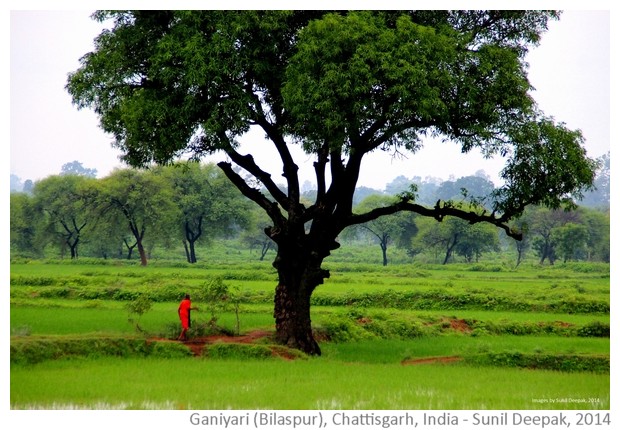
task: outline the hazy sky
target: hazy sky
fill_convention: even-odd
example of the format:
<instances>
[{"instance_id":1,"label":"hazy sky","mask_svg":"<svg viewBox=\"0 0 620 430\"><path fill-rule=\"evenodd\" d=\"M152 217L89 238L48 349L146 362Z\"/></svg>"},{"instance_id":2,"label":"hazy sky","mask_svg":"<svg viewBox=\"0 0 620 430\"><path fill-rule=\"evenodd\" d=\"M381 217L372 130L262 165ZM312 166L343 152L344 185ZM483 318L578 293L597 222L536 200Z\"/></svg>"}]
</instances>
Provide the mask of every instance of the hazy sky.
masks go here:
<instances>
[{"instance_id":1,"label":"hazy sky","mask_svg":"<svg viewBox=\"0 0 620 430\"><path fill-rule=\"evenodd\" d=\"M111 148L111 138L98 128L98 120L92 111L75 109L65 89L67 74L79 68L79 57L92 50L92 40L100 32L101 26L89 18L91 11L35 11L10 11L10 172L24 179L37 180L60 172L63 164L77 159L84 167L97 169L99 177L103 177L120 164L117 151ZM530 80L536 90L533 94L543 111L572 128L581 129L585 137L588 154L595 158L610 150L610 11L565 11L559 22L552 22L539 47L533 49L527 58L530 65ZM417 154L398 160L385 153L372 154L365 162L359 184L381 189L397 175L448 178L470 175L483 168L491 177L502 167L502 160L486 161L475 155L462 156L456 144L431 142ZM312 158L302 154L297 159L303 180L312 178ZM267 165L275 157L270 152L255 158L276 176L281 172ZM262 140L261 133L247 139Z\"/></svg>"}]
</instances>

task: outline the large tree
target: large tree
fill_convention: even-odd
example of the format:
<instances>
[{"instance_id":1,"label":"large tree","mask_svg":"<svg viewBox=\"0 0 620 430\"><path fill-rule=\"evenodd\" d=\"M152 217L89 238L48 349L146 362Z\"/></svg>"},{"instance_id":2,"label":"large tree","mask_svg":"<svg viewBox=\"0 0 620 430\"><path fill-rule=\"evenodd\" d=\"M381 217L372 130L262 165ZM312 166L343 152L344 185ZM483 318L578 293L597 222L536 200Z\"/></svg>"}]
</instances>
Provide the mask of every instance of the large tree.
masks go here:
<instances>
[{"instance_id":1,"label":"large tree","mask_svg":"<svg viewBox=\"0 0 620 430\"><path fill-rule=\"evenodd\" d=\"M94 13L95 19L113 23L96 38L94 50L81 58L81 68L70 74L67 88L79 108L93 108L99 116L102 129L112 134L126 161L133 165L164 163L186 152L196 158L222 151L228 158L218 164L242 193L265 210L273 223L265 232L279 245L274 265L279 274L274 311L278 341L314 354L321 353L311 331L310 296L329 274L321 264L338 245L336 238L344 228L401 211L410 211L439 220L450 214L473 223L488 222L505 230L510 236L518 236L507 223L531 203L558 207L593 183L594 162L586 157L581 134L541 114L530 94L525 55L557 13L540 11L423 11L233 11L105 11ZM430 208L414 202L414 193L405 193L393 204L361 214L352 213L354 193L364 159L375 151L416 152L430 134L459 144L464 154L477 147L490 156L498 154L507 158L502 175L505 184L495 192L490 210L477 212L441 202ZM276 149L287 188L284 192L251 154L242 154L237 139L252 127L261 129L267 141L255 143L255 154L269 144ZM299 145L314 158L317 188L316 200L310 205L301 204L298 169L290 146ZM232 167L238 166L252 178L251 182Z\"/></svg>"}]
</instances>

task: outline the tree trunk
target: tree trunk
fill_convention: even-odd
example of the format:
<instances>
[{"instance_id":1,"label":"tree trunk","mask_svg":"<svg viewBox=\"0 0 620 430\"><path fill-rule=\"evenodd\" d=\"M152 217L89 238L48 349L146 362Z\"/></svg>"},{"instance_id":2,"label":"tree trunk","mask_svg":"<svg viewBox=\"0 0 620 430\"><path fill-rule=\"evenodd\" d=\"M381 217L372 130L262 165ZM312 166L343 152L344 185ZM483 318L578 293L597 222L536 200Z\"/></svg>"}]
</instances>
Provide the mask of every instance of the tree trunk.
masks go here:
<instances>
[{"instance_id":1,"label":"tree trunk","mask_svg":"<svg viewBox=\"0 0 620 430\"><path fill-rule=\"evenodd\" d=\"M71 244L68 240L67 243L70 249L71 257L72 260L78 258L78 240L77 240L72 243Z\"/></svg>"},{"instance_id":2,"label":"tree trunk","mask_svg":"<svg viewBox=\"0 0 620 430\"><path fill-rule=\"evenodd\" d=\"M382 241L380 246L381 246L383 261L383 266L387 266L388 262L387 255L387 242Z\"/></svg>"},{"instance_id":3,"label":"tree trunk","mask_svg":"<svg viewBox=\"0 0 620 430\"><path fill-rule=\"evenodd\" d=\"M271 240L268 239L262 243L262 248L261 252L260 261L263 261L265 257L271 246Z\"/></svg>"},{"instance_id":4,"label":"tree trunk","mask_svg":"<svg viewBox=\"0 0 620 430\"><path fill-rule=\"evenodd\" d=\"M197 261L195 249L195 240L193 240L189 242L190 254L190 263L196 263Z\"/></svg>"},{"instance_id":5,"label":"tree trunk","mask_svg":"<svg viewBox=\"0 0 620 430\"><path fill-rule=\"evenodd\" d=\"M442 264L445 265L447 264L458 241L458 235L454 235L452 238L452 242L451 244L449 239L446 250L446 252L444 260Z\"/></svg>"},{"instance_id":6,"label":"tree trunk","mask_svg":"<svg viewBox=\"0 0 620 430\"><path fill-rule=\"evenodd\" d=\"M137 245L141 263L141 266L147 266L147 259L146 252L141 240L138 240Z\"/></svg>"},{"instance_id":7,"label":"tree trunk","mask_svg":"<svg viewBox=\"0 0 620 430\"><path fill-rule=\"evenodd\" d=\"M274 300L274 315L276 326L276 340L280 343L289 347L301 350L310 355L321 355L321 350L312 333L310 310L310 299L313 291L318 285L323 283L323 279L329 277L329 272L320 268L320 262L316 261L312 263L307 260L307 253L296 255L292 252L281 251L284 247L280 247L274 265L278 271L279 277L279 283L276 288Z\"/></svg>"},{"instance_id":8,"label":"tree trunk","mask_svg":"<svg viewBox=\"0 0 620 430\"><path fill-rule=\"evenodd\" d=\"M183 240L183 244L186 256L186 259L188 263L191 263L191 259L189 250L188 245L186 240Z\"/></svg>"},{"instance_id":9,"label":"tree trunk","mask_svg":"<svg viewBox=\"0 0 620 430\"><path fill-rule=\"evenodd\" d=\"M274 316L276 324L276 341L291 348L299 349L310 355L320 355L321 351L319 346L314 337L312 332L310 312L310 295L300 287L290 286L283 284L277 284L274 302Z\"/></svg>"}]
</instances>

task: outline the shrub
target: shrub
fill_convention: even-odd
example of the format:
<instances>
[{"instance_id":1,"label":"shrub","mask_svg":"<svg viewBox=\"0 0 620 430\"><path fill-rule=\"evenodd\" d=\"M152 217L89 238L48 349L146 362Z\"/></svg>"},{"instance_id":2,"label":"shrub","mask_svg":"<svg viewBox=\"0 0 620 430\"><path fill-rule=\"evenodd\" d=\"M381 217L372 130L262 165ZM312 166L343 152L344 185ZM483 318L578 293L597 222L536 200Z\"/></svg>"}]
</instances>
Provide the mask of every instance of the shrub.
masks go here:
<instances>
[{"instance_id":1,"label":"shrub","mask_svg":"<svg viewBox=\"0 0 620 430\"><path fill-rule=\"evenodd\" d=\"M581 327L577 331L577 335L581 337L610 337L610 325L599 321L593 321Z\"/></svg>"},{"instance_id":2,"label":"shrub","mask_svg":"<svg viewBox=\"0 0 620 430\"><path fill-rule=\"evenodd\" d=\"M193 354L192 351L186 346L180 343L174 342L156 342L153 346L151 356L161 358L182 358L194 355Z\"/></svg>"},{"instance_id":3,"label":"shrub","mask_svg":"<svg viewBox=\"0 0 620 430\"><path fill-rule=\"evenodd\" d=\"M268 346L262 345L252 345L236 343L216 343L205 347L203 355L209 358L226 359L264 359L272 357L272 351Z\"/></svg>"},{"instance_id":4,"label":"shrub","mask_svg":"<svg viewBox=\"0 0 620 430\"><path fill-rule=\"evenodd\" d=\"M42 337L34 338L21 338L16 341L11 340L10 351L10 363L31 364L47 360L77 357L122 356L145 356L152 353L153 343L147 343L145 339L133 338L99 337L69 337L47 338Z\"/></svg>"},{"instance_id":5,"label":"shrub","mask_svg":"<svg viewBox=\"0 0 620 430\"><path fill-rule=\"evenodd\" d=\"M336 317L331 319L327 322L316 328L317 336L326 338L331 341L336 342L343 342L354 341L371 338L371 334L352 321L346 318L340 318Z\"/></svg>"},{"instance_id":6,"label":"shrub","mask_svg":"<svg viewBox=\"0 0 620 430\"><path fill-rule=\"evenodd\" d=\"M567 354L540 354L542 353L529 354L517 352L501 352L497 353L487 353L475 354L464 357L465 361L476 365L541 369L553 370L569 372L586 371L598 373L609 373L610 369L610 360L609 356Z\"/></svg>"},{"instance_id":7,"label":"shrub","mask_svg":"<svg viewBox=\"0 0 620 430\"><path fill-rule=\"evenodd\" d=\"M135 325L136 330L139 332L145 331L140 327L139 323L140 319L144 313L148 312L152 307L152 302L147 295L143 293L134 300L130 302L125 306L129 314L128 318L128 322Z\"/></svg>"}]
</instances>

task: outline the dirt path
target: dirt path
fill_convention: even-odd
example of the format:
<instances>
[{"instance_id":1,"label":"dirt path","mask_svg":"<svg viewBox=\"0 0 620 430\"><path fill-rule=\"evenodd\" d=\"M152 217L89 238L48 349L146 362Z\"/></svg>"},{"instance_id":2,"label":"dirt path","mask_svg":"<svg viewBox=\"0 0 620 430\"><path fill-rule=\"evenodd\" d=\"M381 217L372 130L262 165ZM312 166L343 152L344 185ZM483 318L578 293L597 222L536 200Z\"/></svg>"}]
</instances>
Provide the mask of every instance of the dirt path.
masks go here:
<instances>
[{"instance_id":1,"label":"dirt path","mask_svg":"<svg viewBox=\"0 0 620 430\"><path fill-rule=\"evenodd\" d=\"M428 364L447 363L451 363L461 361L463 357L457 356L441 356L439 357L428 357L412 359L406 359L401 362L402 365L415 365Z\"/></svg>"},{"instance_id":2,"label":"dirt path","mask_svg":"<svg viewBox=\"0 0 620 430\"><path fill-rule=\"evenodd\" d=\"M233 343L252 344L263 338L268 338L273 336L273 332L265 330L256 330L240 336L219 335L215 335L200 337L195 337L183 342L193 353L196 356L200 356L205 345L217 342ZM152 340L160 342L181 342L174 340L158 338Z\"/></svg>"}]
</instances>

